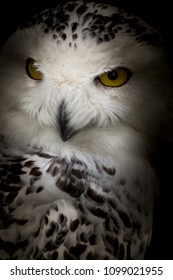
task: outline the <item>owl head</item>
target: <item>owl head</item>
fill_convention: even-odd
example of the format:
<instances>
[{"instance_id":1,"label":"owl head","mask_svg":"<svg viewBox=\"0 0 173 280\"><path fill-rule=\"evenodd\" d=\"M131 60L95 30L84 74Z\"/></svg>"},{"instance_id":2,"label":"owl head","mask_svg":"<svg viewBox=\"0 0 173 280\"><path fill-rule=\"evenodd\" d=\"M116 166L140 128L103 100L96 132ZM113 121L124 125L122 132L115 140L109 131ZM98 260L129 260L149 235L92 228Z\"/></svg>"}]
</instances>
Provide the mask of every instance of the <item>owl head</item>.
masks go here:
<instances>
[{"instance_id":1,"label":"owl head","mask_svg":"<svg viewBox=\"0 0 173 280\"><path fill-rule=\"evenodd\" d=\"M164 132L169 115L169 107L172 102L172 88L167 60L162 41L158 32L137 17L117 7L85 1L73 1L48 9L35 16L28 22L20 26L10 37L1 49L0 60L0 129L8 140L18 145L34 147L47 150L53 153L63 149L86 149L92 152L98 151L112 154L118 149L144 150L154 146L158 137Z\"/></svg>"}]
</instances>

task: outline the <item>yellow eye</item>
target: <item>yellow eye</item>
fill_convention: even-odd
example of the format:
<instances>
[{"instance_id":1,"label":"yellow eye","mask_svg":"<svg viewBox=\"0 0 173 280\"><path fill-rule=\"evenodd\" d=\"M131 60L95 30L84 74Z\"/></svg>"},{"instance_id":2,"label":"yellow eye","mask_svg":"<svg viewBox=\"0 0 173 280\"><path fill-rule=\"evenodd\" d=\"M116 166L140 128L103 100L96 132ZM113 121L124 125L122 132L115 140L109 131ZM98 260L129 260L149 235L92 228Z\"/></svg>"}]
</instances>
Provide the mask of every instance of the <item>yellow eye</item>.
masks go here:
<instances>
[{"instance_id":1,"label":"yellow eye","mask_svg":"<svg viewBox=\"0 0 173 280\"><path fill-rule=\"evenodd\" d=\"M101 74L98 78L98 79L104 86L111 87L118 87L123 85L129 80L130 76L130 72L127 68L121 67L120 67L105 73Z\"/></svg>"},{"instance_id":2,"label":"yellow eye","mask_svg":"<svg viewBox=\"0 0 173 280\"><path fill-rule=\"evenodd\" d=\"M37 66L36 65L34 60L30 58L29 57L26 61L25 69L27 74L31 79L38 80L42 80L43 78L43 74L39 71Z\"/></svg>"}]
</instances>

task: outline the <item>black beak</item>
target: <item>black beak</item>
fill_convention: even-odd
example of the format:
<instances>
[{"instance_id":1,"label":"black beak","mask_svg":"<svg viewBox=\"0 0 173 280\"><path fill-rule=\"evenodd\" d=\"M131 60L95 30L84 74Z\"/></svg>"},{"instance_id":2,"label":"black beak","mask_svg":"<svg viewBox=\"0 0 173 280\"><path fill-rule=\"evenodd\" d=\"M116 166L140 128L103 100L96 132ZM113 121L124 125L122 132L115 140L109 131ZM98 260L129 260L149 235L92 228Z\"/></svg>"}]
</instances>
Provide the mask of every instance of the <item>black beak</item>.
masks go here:
<instances>
[{"instance_id":1,"label":"black beak","mask_svg":"<svg viewBox=\"0 0 173 280\"><path fill-rule=\"evenodd\" d=\"M69 113L67 111L66 105L64 101L62 101L59 107L58 114L58 121L60 133L60 136L61 138L64 142L70 139L71 138L73 133L71 132L73 131L69 126Z\"/></svg>"}]
</instances>

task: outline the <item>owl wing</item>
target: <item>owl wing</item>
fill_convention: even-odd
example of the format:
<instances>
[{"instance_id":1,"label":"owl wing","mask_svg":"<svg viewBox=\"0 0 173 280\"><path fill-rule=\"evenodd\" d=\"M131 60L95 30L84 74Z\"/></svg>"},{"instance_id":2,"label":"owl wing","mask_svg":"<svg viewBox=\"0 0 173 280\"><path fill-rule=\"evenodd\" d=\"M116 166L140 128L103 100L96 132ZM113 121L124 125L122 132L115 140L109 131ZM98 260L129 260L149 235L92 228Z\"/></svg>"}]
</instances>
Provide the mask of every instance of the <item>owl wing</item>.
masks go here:
<instances>
[{"instance_id":1,"label":"owl wing","mask_svg":"<svg viewBox=\"0 0 173 280\"><path fill-rule=\"evenodd\" d=\"M20 259L142 259L150 241L152 228L152 208L149 212L147 208L152 202L152 195L146 192L146 180L141 179L141 174L133 175L124 174L124 178L121 177L118 170L115 166L103 164L95 158L93 159L92 166L88 166L86 162L74 157L69 160L61 157L56 157L36 151L21 155L10 155L4 152L1 154L0 173L0 200L1 204L0 233L0 245L1 258Z\"/></svg>"}]
</instances>

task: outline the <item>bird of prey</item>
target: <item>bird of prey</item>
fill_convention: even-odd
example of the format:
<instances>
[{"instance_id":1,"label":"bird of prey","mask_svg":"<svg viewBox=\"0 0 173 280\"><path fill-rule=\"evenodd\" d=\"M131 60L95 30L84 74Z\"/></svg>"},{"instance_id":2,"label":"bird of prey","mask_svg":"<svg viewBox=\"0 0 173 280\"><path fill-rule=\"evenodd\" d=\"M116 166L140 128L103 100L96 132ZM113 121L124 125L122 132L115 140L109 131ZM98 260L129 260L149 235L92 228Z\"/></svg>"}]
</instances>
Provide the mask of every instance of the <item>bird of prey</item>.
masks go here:
<instances>
[{"instance_id":1,"label":"bird of prey","mask_svg":"<svg viewBox=\"0 0 173 280\"><path fill-rule=\"evenodd\" d=\"M22 24L8 39L0 51L0 205L1 209L0 220L0 259L75 259L79 260L96 259L104 260L129 259L143 259L152 237L153 213L159 187L159 179L153 163L153 155L157 153L160 140L166 129L169 117L169 108L172 101L172 88L166 54L162 38L156 30L141 19L120 7L91 1L70 1L50 7L36 15L30 20Z\"/></svg>"}]
</instances>

